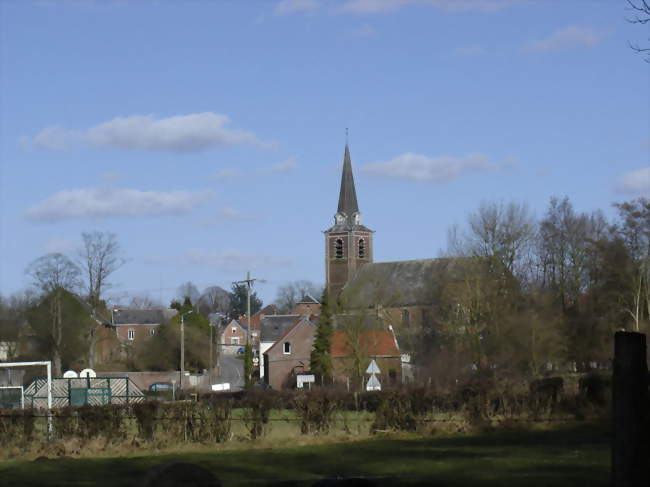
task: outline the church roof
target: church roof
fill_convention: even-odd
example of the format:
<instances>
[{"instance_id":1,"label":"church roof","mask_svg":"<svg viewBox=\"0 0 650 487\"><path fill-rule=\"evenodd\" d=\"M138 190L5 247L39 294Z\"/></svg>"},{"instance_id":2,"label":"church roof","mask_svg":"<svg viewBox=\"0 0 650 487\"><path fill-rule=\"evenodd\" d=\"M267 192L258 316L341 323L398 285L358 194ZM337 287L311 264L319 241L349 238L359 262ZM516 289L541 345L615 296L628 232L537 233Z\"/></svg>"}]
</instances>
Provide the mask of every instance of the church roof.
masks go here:
<instances>
[{"instance_id":1,"label":"church roof","mask_svg":"<svg viewBox=\"0 0 650 487\"><path fill-rule=\"evenodd\" d=\"M429 305L436 304L438 286L446 279L462 279L465 259L453 258L434 258L391 262L369 263L362 266L351 281L346 284L341 293L341 299L349 308L369 308L379 305L386 307Z\"/></svg>"},{"instance_id":2,"label":"church roof","mask_svg":"<svg viewBox=\"0 0 650 487\"><path fill-rule=\"evenodd\" d=\"M350 154L348 145L346 143L344 155L344 159L338 207L338 213L344 213L347 217L359 212L352 170Z\"/></svg>"}]
</instances>

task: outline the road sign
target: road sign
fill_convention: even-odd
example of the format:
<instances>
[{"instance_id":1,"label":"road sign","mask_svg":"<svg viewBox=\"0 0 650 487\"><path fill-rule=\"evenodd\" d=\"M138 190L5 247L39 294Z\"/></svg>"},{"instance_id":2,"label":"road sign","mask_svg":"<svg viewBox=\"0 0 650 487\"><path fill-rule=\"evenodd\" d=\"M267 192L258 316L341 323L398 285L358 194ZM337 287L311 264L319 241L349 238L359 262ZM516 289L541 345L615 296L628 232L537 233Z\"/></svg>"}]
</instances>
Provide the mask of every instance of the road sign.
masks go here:
<instances>
[{"instance_id":1,"label":"road sign","mask_svg":"<svg viewBox=\"0 0 650 487\"><path fill-rule=\"evenodd\" d=\"M315 375L307 374L300 374L296 376L297 380L297 388L303 388L304 384L313 383L315 382Z\"/></svg>"},{"instance_id":2,"label":"road sign","mask_svg":"<svg viewBox=\"0 0 650 487\"><path fill-rule=\"evenodd\" d=\"M373 359L372 359L366 371L366 374L379 374L380 370L375 360Z\"/></svg>"},{"instance_id":3,"label":"road sign","mask_svg":"<svg viewBox=\"0 0 650 487\"><path fill-rule=\"evenodd\" d=\"M381 390L381 385L376 375L372 374L366 385L366 390L369 391Z\"/></svg>"}]
</instances>

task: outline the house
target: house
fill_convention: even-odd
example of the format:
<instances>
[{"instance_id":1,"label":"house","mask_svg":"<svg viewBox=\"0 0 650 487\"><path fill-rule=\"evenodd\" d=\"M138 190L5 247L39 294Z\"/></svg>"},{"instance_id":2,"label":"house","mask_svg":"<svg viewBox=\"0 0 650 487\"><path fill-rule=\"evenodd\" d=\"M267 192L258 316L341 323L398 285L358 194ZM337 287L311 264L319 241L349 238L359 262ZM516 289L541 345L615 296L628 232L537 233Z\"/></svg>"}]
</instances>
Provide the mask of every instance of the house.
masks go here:
<instances>
[{"instance_id":1,"label":"house","mask_svg":"<svg viewBox=\"0 0 650 487\"><path fill-rule=\"evenodd\" d=\"M309 294L306 294L295 306L291 314L300 315L312 316L312 315L316 316L320 315L321 305L319 301Z\"/></svg>"},{"instance_id":2,"label":"house","mask_svg":"<svg viewBox=\"0 0 650 487\"><path fill-rule=\"evenodd\" d=\"M263 357L266 352L284 335L286 331L298 322L303 317L299 315L290 314L292 315L266 315L261 321L260 340L258 352L259 357ZM265 373L266 367L262 359L259 366L261 379L265 378Z\"/></svg>"},{"instance_id":3,"label":"house","mask_svg":"<svg viewBox=\"0 0 650 487\"><path fill-rule=\"evenodd\" d=\"M116 308L111 309L111 324L119 341L124 344L131 344L155 334L157 327L173 318L179 312L175 309L155 308L140 309L128 308Z\"/></svg>"},{"instance_id":4,"label":"house","mask_svg":"<svg viewBox=\"0 0 650 487\"><path fill-rule=\"evenodd\" d=\"M263 365L260 369L265 371L263 376L264 382L274 389L292 387L295 383L295 376L310 371L310 357L316 330L316 325L309 316L300 316L296 319L284 320L283 323L293 322L275 341L263 354Z\"/></svg>"},{"instance_id":5,"label":"house","mask_svg":"<svg viewBox=\"0 0 650 487\"><path fill-rule=\"evenodd\" d=\"M222 350L226 353L235 353L238 349L246 344L248 333L248 328L243 324L236 320L232 319L222 328L219 341L222 346Z\"/></svg>"},{"instance_id":6,"label":"house","mask_svg":"<svg viewBox=\"0 0 650 487\"><path fill-rule=\"evenodd\" d=\"M383 386L400 384L402 380L402 359L396 338L392 328L381 330L362 330L350 328L335 331L332 337L331 347L330 351L331 355L334 381L341 384L358 382L362 378L367 379L366 369L371 360L375 360L380 370L379 379Z\"/></svg>"},{"instance_id":7,"label":"house","mask_svg":"<svg viewBox=\"0 0 650 487\"><path fill-rule=\"evenodd\" d=\"M259 348L261 328L261 324L264 317L270 315L278 315L278 308L273 304L271 304L266 306L260 310L256 313L252 315L250 322L251 332L251 342L254 348ZM246 314L239 318L240 323L247 324Z\"/></svg>"}]
</instances>

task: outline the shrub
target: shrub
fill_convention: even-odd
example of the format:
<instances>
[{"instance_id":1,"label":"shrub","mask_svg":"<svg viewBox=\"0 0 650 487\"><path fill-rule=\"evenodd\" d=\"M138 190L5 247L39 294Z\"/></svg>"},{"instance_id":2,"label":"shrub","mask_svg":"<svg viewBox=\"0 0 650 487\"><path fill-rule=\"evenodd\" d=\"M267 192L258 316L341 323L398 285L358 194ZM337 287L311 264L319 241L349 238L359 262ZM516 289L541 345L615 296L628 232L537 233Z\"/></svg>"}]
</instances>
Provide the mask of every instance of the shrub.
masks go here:
<instances>
[{"instance_id":1,"label":"shrub","mask_svg":"<svg viewBox=\"0 0 650 487\"><path fill-rule=\"evenodd\" d=\"M338 402L334 396L323 390L315 390L296 395L293 402L296 411L301 421L301 433L304 434L314 433L318 434L323 433L328 433L331 427Z\"/></svg>"},{"instance_id":2,"label":"shrub","mask_svg":"<svg viewBox=\"0 0 650 487\"><path fill-rule=\"evenodd\" d=\"M156 427L157 419L156 415L160 406L158 402L154 401L150 401L133 405L132 410L135 416L138 428L139 434L142 438L148 441L152 441L154 439Z\"/></svg>"}]
</instances>

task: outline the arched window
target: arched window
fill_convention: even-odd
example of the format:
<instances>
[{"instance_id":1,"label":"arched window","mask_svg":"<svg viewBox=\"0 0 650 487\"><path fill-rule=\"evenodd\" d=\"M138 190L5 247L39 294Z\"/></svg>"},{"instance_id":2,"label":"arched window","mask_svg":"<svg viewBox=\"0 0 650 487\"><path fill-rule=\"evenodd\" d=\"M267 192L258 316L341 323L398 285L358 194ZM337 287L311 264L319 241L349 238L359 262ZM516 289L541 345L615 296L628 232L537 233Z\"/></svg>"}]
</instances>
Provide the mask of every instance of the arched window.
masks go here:
<instances>
[{"instance_id":1,"label":"arched window","mask_svg":"<svg viewBox=\"0 0 650 487\"><path fill-rule=\"evenodd\" d=\"M358 243L358 256L360 259L364 259L366 254L365 241L364 239L360 239Z\"/></svg>"},{"instance_id":2,"label":"arched window","mask_svg":"<svg viewBox=\"0 0 650 487\"><path fill-rule=\"evenodd\" d=\"M335 242L335 257L338 259L343 258L343 241L341 238L337 238Z\"/></svg>"}]
</instances>

